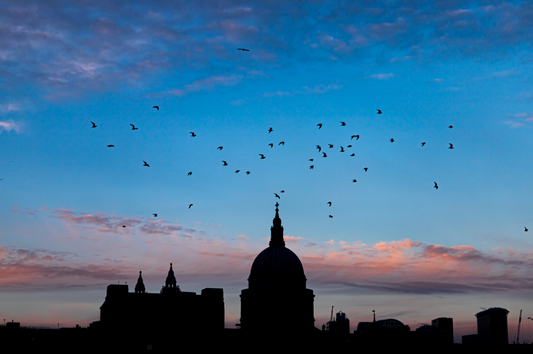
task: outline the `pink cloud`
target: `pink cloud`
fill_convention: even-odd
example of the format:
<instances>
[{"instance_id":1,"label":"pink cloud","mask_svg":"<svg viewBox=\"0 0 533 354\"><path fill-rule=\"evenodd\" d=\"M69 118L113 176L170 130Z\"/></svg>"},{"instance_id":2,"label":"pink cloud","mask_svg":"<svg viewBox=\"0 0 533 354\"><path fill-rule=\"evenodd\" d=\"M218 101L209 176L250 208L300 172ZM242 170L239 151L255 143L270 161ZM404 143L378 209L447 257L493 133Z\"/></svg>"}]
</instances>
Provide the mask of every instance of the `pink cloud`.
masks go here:
<instances>
[{"instance_id":1,"label":"pink cloud","mask_svg":"<svg viewBox=\"0 0 533 354\"><path fill-rule=\"evenodd\" d=\"M4 130L8 132L9 132L12 130L18 132L20 131L20 127L12 120L8 120L10 121L0 121L0 132L2 129Z\"/></svg>"}]
</instances>

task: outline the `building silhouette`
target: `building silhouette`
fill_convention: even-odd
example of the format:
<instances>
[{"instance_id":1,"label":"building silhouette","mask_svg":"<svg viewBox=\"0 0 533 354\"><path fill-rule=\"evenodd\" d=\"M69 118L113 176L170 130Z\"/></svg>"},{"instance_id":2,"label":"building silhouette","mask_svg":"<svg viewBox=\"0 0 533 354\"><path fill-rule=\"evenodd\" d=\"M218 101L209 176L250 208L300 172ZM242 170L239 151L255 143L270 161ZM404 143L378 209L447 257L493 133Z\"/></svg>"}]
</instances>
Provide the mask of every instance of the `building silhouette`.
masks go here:
<instances>
[{"instance_id":1,"label":"building silhouette","mask_svg":"<svg viewBox=\"0 0 533 354\"><path fill-rule=\"evenodd\" d=\"M306 289L306 279L302 264L296 254L286 247L283 237L283 229L279 215L278 203L276 203L275 216L271 230L271 237L269 246L258 255L253 262L248 280L248 289L243 289L241 293L241 311L240 326L243 331L256 332L269 332L274 331L288 333L304 333L316 330L314 326L314 295L312 289Z\"/></svg>"},{"instance_id":2,"label":"building silhouette","mask_svg":"<svg viewBox=\"0 0 533 354\"><path fill-rule=\"evenodd\" d=\"M325 328L325 331L342 334L349 334L350 330L350 323L348 318L347 318L345 313L341 311L340 310L337 314L336 312L336 317L333 321L328 321Z\"/></svg>"},{"instance_id":3,"label":"building silhouette","mask_svg":"<svg viewBox=\"0 0 533 354\"><path fill-rule=\"evenodd\" d=\"M510 312L502 308L490 308L476 314L478 331L478 335L477 339L479 344L504 345L508 344L507 314Z\"/></svg>"},{"instance_id":4,"label":"building silhouette","mask_svg":"<svg viewBox=\"0 0 533 354\"><path fill-rule=\"evenodd\" d=\"M437 329L438 335L438 344L454 344L453 320L453 318L441 317L436 319L433 319L431 325Z\"/></svg>"},{"instance_id":5,"label":"building silhouette","mask_svg":"<svg viewBox=\"0 0 533 354\"><path fill-rule=\"evenodd\" d=\"M134 292L130 294L128 285L113 284L108 286L105 300L100 309L100 321L94 324L97 328L108 331L125 331L146 333L151 332L157 332L161 333L170 331L193 332L201 332L206 333L224 330L224 306L223 289L207 288L202 290L200 296L193 292L182 292L178 285L171 265L164 285L159 293L146 293L141 271Z\"/></svg>"}]
</instances>

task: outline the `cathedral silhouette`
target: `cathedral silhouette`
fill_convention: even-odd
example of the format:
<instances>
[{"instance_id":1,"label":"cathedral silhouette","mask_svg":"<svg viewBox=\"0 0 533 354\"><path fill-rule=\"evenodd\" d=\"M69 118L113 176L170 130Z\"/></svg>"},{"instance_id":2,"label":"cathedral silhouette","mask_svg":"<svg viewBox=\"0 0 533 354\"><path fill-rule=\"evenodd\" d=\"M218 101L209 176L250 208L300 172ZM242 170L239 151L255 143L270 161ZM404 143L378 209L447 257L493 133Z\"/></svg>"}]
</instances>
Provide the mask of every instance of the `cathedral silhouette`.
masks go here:
<instances>
[{"instance_id":1,"label":"cathedral silhouette","mask_svg":"<svg viewBox=\"0 0 533 354\"><path fill-rule=\"evenodd\" d=\"M297 255L285 246L283 235L283 229L279 215L279 204L276 203L275 215L271 229L271 237L269 246L258 255L253 262L248 280L249 286L241 292L241 313L240 326L243 331L258 332L268 332L275 331L304 333L316 330L314 326L314 295L312 289L306 289L306 279L302 264Z\"/></svg>"}]
</instances>

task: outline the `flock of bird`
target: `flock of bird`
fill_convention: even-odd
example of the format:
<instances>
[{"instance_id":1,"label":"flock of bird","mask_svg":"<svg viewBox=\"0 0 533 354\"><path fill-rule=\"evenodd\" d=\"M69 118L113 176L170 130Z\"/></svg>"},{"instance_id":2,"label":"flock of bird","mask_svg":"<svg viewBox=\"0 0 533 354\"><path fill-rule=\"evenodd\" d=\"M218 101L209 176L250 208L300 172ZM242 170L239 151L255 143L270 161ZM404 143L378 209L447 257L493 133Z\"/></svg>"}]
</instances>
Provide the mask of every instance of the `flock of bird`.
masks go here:
<instances>
[{"instance_id":1,"label":"flock of bird","mask_svg":"<svg viewBox=\"0 0 533 354\"><path fill-rule=\"evenodd\" d=\"M322 157L326 159L327 155L325 151L323 153L321 145L316 145L317 151L322 153ZM360 139L360 135L352 135L350 140L356 139L356 141ZM197 136L194 132L189 132L191 139ZM228 162L222 159L222 166L228 166ZM435 180L433 188L438 190L439 186ZM243 48L236 48L240 51L247 52L250 50ZM143 161L143 167L150 167L150 165L145 161ZM271 126L267 131L268 134L272 133L274 130ZM319 130L323 127L323 123L318 123L317 126ZM133 130L139 130L134 124L130 124ZM274 193L275 198L281 199L280 194ZM267 157L263 154L258 154L262 160ZM285 145L285 141L278 142L278 146ZM334 204L330 201L326 203L330 208ZM340 145L340 152L345 152L345 148ZM453 143L449 143L449 149L454 149ZM342 121L340 123L341 126L347 126L346 122ZM159 112L159 106L156 105L151 108L158 110ZM383 114L382 110L377 109L377 114ZM93 122L91 122L93 128L97 128L97 125ZM218 146L217 149L222 152L223 146ZM395 142L394 138L390 138L390 144ZM274 143L269 143L270 148L274 148ZM421 147L425 146L427 142L421 142ZM328 148L334 148L333 144L328 144ZM313 170L315 166L311 164L309 169ZM188 205L188 210L194 205L192 203ZM250 175L251 171L245 171L246 175ZM157 217L158 213L152 213L153 217ZM523 227L525 232L529 231L527 227ZM115 146L111 144L106 146L111 148ZM364 171L368 172L368 167L364 167ZM192 172L188 172L187 176L192 176ZM351 148L353 145L347 145L347 148ZM239 173L241 171L236 169L235 173ZM453 125L449 125L448 128L452 129ZM314 162L313 157L308 161ZM358 182L353 178L352 183ZM331 214L327 217L334 218ZM356 156L352 152L351 157ZM285 193L283 189L280 193Z\"/></svg>"}]
</instances>

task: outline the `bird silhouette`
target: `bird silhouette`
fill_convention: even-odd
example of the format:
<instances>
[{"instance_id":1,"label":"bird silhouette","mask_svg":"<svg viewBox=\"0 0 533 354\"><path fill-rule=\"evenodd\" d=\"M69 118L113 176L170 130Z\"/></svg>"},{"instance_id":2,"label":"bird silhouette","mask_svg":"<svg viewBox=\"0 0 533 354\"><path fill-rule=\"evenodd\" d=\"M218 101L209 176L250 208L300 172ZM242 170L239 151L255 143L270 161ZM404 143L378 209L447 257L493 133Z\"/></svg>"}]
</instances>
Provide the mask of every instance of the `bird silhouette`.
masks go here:
<instances>
[{"instance_id":1,"label":"bird silhouette","mask_svg":"<svg viewBox=\"0 0 533 354\"><path fill-rule=\"evenodd\" d=\"M437 182L434 182L434 188L437 189L438 189L438 187Z\"/></svg>"},{"instance_id":2,"label":"bird silhouette","mask_svg":"<svg viewBox=\"0 0 533 354\"><path fill-rule=\"evenodd\" d=\"M250 173L250 171L247 171L246 174L249 175Z\"/></svg>"},{"instance_id":3,"label":"bird silhouette","mask_svg":"<svg viewBox=\"0 0 533 354\"><path fill-rule=\"evenodd\" d=\"M188 209L190 209L193 205L194 204L189 204Z\"/></svg>"},{"instance_id":4,"label":"bird silhouette","mask_svg":"<svg viewBox=\"0 0 533 354\"><path fill-rule=\"evenodd\" d=\"M160 107L156 106L151 107L154 108L158 110L160 109L158 108Z\"/></svg>"},{"instance_id":5,"label":"bird silhouette","mask_svg":"<svg viewBox=\"0 0 533 354\"><path fill-rule=\"evenodd\" d=\"M268 133L271 133L273 130L271 126L268 131Z\"/></svg>"},{"instance_id":6,"label":"bird silhouette","mask_svg":"<svg viewBox=\"0 0 533 354\"><path fill-rule=\"evenodd\" d=\"M138 130L138 128L136 128L133 124L129 124L132 126L132 130Z\"/></svg>"},{"instance_id":7,"label":"bird silhouette","mask_svg":"<svg viewBox=\"0 0 533 354\"><path fill-rule=\"evenodd\" d=\"M196 134L194 132L190 132L191 136L192 137L196 137Z\"/></svg>"},{"instance_id":8,"label":"bird silhouette","mask_svg":"<svg viewBox=\"0 0 533 354\"><path fill-rule=\"evenodd\" d=\"M98 126L93 122L91 121L92 125L92 128L96 128Z\"/></svg>"},{"instance_id":9,"label":"bird silhouette","mask_svg":"<svg viewBox=\"0 0 533 354\"><path fill-rule=\"evenodd\" d=\"M157 217L158 214L155 213L151 214L155 217Z\"/></svg>"},{"instance_id":10,"label":"bird silhouette","mask_svg":"<svg viewBox=\"0 0 533 354\"><path fill-rule=\"evenodd\" d=\"M367 166L366 168L365 166L364 171L367 172L368 170Z\"/></svg>"},{"instance_id":11,"label":"bird silhouette","mask_svg":"<svg viewBox=\"0 0 533 354\"><path fill-rule=\"evenodd\" d=\"M528 232L528 228L526 227L524 227L524 231L527 232Z\"/></svg>"},{"instance_id":12,"label":"bird silhouette","mask_svg":"<svg viewBox=\"0 0 533 354\"><path fill-rule=\"evenodd\" d=\"M235 173L239 173L240 171L241 170L236 170Z\"/></svg>"},{"instance_id":13,"label":"bird silhouette","mask_svg":"<svg viewBox=\"0 0 533 354\"><path fill-rule=\"evenodd\" d=\"M356 140L358 140L360 136L358 135L354 135L350 138L353 139L355 136Z\"/></svg>"},{"instance_id":14,"label":"bird silhouette","mask_svg":"<svg viewBox=\"0 0 533 354\"><path fill-rule=\"evenodd\" d=\"M322 124L320 123L316 125L319 127L320 130L322 126Z\"/></svg>"},{"instance_id":15,"label":"bird silhouette","mask_svg":"<svg viewBox=\"0 0 533 354\"><path fill-rule=\"evenodd\" d=\"M221 146L220 146L216 149L220 149L218 150L220 151L224 148Z\"/></svg>"},{"instance_id":16,"label":"bird silhouette","mask_svg":"<svg viewBox=\"0 0 533 354\"><path fill-rule=\"evenodd\" d=\"M125 225L121 226L124 228L127 226Z\"/></svg>"},{"instance_id":17,"label":"bird silhouette","mask_svg":"<svg viewBox=\"0 0 533 354\"><path fill-rule=\"evenodd\" d=\"M227 166L228 165L226 161L221 161L223 162L223 166Z\"/></svg>"},{"instance_id":18,"label":"bird silhouette","mask_svg":"<svg viewBox=\"0 0 533 354\"><path fill-rule=\"evenodd\" d=\"M147 162L143 160L144 165L142 165L148 167L150 166L146 163Z\"/></svg>"},{"instance_id":19,"label":"bird silhouette","mask_svg":"<svg viewBox=\"0 0 533 354\"><path fill-rule=\"evenodd\" d=\"M330 206L328 207L331 207L332 203L333 202L330 202L326 203Z\"/></svg>"},{"instance_id":20,"label":"bird silhouette","mask_svg":"<svg viewBox=\"0 0 533 354\"><path fill-rule=\"evenodd\" d=\"M351 157L355 156L355 153L353 153L350 155Z\"/></svg>"},{"instance_id":21,"label":"bird silhouette","mask_svg":"<svg viewBox=\"0 0 533 354\"><path fill-rule=\"evenodd\" d=\"M280 193L285 193L285 191L283 190L281 190Z\"/></svg>"},{"instance_id":22,"label":"bird silhouette","mask_svg":"<svg viewBox=\"0 0 533 354\"><path fill-rule=\"evenodd\" d=\"M107 145L107 147L114 147L114 145Z\"/></svg>"},{"instance_id":23,"label":"bird silhouette","mask_svg":"<svg viewBox=\"0 0 533 354\"><path fill-rule=\"evenodd\" d=\"M448 127L451 129L454 127L451 125Z\"/></svg>"},{"instance_id":24,"label":"bird silhouette","mask_svg":"<svg viewBox=\"0 0 533 354\"><path fill-rule=\"evenodd\" d=\"M324 151L323 153L323 157L327 157L326 153Z\"/></svg>"},{"instance_id":25,"label":"bird silhouette","mask_svg":"<svg viewBox=\"0 0 533 354\"><path fill-rule=\"evenodd\" d=\"M392 139L391 137L390 142L393 143L394 141L393 137Z\"/></svg>"},{"instance_id":26,"label":"bird silhouette","mask_svg":"<svg viewBox=\"0 0 533 354\"><path fill-rule=\"evenodd\" d=\"M427 142L422 142L421 144L422 148L426 143Z\"/></svg>"},{"instance_id":27,"label":"bird silhouette","mask_svg":"<svg viewBox=\"0 0 533 354\"><path fill-rule=\"evenodd\" d=\"M314 159L309 159L309 161L314 161Z\"/></svg>"},{"instance_id":28,"label":"bird silhouette","mask_svg":"<svg viewBox=\"0 0 533 354\"><path fill-rule=\"evenodd\" d=\"M275 194L275 198L276 196L279 200L280 198L280 197L277 193L273 193Z\"/></svg>"},{"instance_id":29,"label":"bird silhouette","mask_svg":"<svg viewBox=\"0 0 533 354\"><path fill-rule=\"evenodd\" d=\"M329 218L333 218L333 216L331 215L329 215Z\"/></svg>"},{"instance_id":30,"label":"bird silhouette","mask_svg":"<svg viewBox=\"0 0 533 354\"><path fill-rule=\"evenodd\" d=\"M284 145L286 143L283 141L279 143L278 146L280 145Z\"/></svg>"},{"instance_id":31,"label":"bird silhouette","mask_svg":"<svg viewBox=\"0 0 533 354\"><path fill-rule=\"evenodd\" d=\"M258 154L262 157L259 159L265 159L265 156L262 154Z\"/></svg>"},{"instance_id":32,"label":"bird silhouette","mask_svg":"<svg viewBox=\"0 0 533 354\"><path fill-rule=\"evenodd\" d=\"M348 145L347 148L351 148L352 146L353 145Z\"/></svg>"},{"instance_id":33,"label":"bird silhouette","mask_svg":"<svg viewBox=\"0 0 533 354\"><path fill-rule=\"evenodd\" d=\"M340 152L345 152L344 148L341 146L341 148Z\"/></svg>"},{"instance_id":34,"label":"bird silhouette","mask_svg":"<svg viewBox=\"0 0 533 354\"><path fill-rule=\"evenodd\" d=\"M453 149L454 148L452 143L449 143L450 147L449 145L449 149Z\"/></svg>"},{"instance_id":35,"label":"bird silhouette","mask_svg":"<svg viewBox=\"0 0 533 354\"><path fill-rule=\"evenodd\" d=\"M328 144L329 148L333 148L333 145L332 144Z\"/></svg>"},{"instance_id":36,"label":"bird silhouette","mask_svg":"<svg viewBox=\"0 0 533 354\"><path fill-rule=\"evenodd\" d=\"M267 144L272 148L273 148L273 143L269 143L271 144Z\"/></svg>"},{"instance_id":37,"label":"bird silhouette","mask_svg":"<svg viewBox=\"0 0 533 354\"><path fill-rule=\"evenodd\" d=\"M312 165L311 164L310 169L313 169L314 167L314 165Z\"/></svg>"},{"instance_id":38,"label":"bird silhouette","mask_svg":"<svg viewBox=\"0 0 533 354\"><path fill-rule=\"evenodd\" d=\"M357 182L355 178L353 181L354 183Z\"/></svg>"},{"instance_id":39,"label":"bird silhouette","mask_svg":"<svg viewBox=\"0 0 533 354\"><path fill-rule=\"evenodd\" d=\"M377 114L382 114L382 111L379 109L377 109Z\"/></svg>"},{"instance_id":40,"label":"bird silhouette","mask_svg":"<svg viewBox=\"0 0 533 354\"><path fill-rule=\"evenodd\" d=\"M346 123L344 122L340 122L341 124L341 126L346 126Z\"/></svg>"},{"instance_id":41,"label":"bird silhouette","mask_svg":"<svg viewBox=\"0 0 533 354\"><path fill-rule=\"evenodd\" d=\"M193 175L192 174L192 172L190 172L186 175L189 176Z\"/></svg>"},{"instance_id":42,"label":"bird silhouette","mask_svg":"<svg viewBox=\"0 0 533 354\"><path fill-rule=\"evenodd\" d=\"M242 48L238 48L236 49L244 52L245 51L250 51L248 49Z\"/></svg>"},{"instance_id":43,"label":"bird silhouette","mask_svg":"<svg viewBox=\"0 0 533 354\"><path fill-rule=\"evenodd\" d=\"M318 145L316 145L316 147L319 151L320 153L321 151L321 147Z\"/></svg>"}]
</instances>

